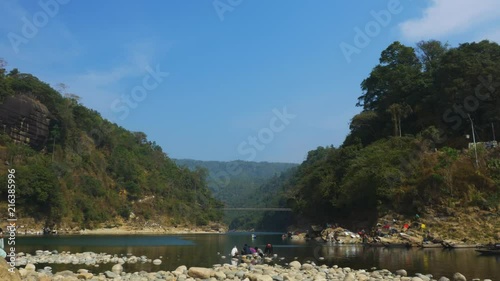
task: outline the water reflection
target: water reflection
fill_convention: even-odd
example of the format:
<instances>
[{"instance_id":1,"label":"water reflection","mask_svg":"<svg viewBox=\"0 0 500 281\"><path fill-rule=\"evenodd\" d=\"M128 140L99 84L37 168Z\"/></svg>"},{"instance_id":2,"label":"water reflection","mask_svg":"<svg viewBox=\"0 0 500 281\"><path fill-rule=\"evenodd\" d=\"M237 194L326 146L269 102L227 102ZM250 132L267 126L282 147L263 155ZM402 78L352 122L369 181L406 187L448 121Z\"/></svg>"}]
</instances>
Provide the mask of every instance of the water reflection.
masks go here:
<instances>
[{"instance_id":1,"label":"water reflection","mask_svg":"<svg viewBox=\"0 0 500 281\"><path fill-rule=\"evenodd\" d=\"M274 252L284 259L276 262L283 264L296 259L302 262L313 261L318 264L346 266L357 269L383 268L392 271L405 268L409 274L421 273L426 274L431 273L437 278L443 275L450 277L458 270L469 279L475 278L500 280L500 257L490 256L480 256L472 249L460 249L450 250L436 249L374 248L355 245L339 245L281 239L281 233L256 233L256 239L251 239L251 233L231 233L227 234L204 234L157 236L83 236L39 237L17 237L18 250L34 254L37 249L79 252L90 251L121 255L129 253L138 256L144 255L152 259L162 257L163 264L157 266L149 264L124 265L125 271L133 271L174 270L178 265L195 266L209 266L220 263L231 263L230 252L233 246L237 246L240 251L244 244L264 248L267 243L273 244ZM102 265L98 268L81 265L50 265L57 271L66 269L75 270L85 267L93 272L101 272L110 269L112 265Z\"/></svg>"}]
</instances>

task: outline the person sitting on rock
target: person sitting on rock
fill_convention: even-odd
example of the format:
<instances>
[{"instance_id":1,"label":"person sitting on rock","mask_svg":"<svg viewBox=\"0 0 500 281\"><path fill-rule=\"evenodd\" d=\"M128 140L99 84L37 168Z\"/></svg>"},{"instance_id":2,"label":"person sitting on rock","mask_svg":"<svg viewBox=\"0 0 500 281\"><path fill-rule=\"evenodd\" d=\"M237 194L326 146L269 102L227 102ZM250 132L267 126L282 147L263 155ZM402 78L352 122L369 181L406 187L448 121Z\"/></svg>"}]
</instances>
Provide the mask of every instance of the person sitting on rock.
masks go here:
<instances>
[{"instance_id":1,"label":"person sitting on rock","mask_svg":"<svg viewBox=\"0 0 500 281\"><path fill-rule=\"evenodd\" d=\"M247 244L244 244L244 246L242 250L242 255L246 255L250 254L250 250Z\"/></svg>"},{"instance_id":2,"label":"person sitting on rock","mask_svg":"<svg viewBox=\"0 0 500 281\"><path fill-rule=\"evenodd\" d=\"M236 246L235 245L231 251L231 255L234 259L234 257L238 257L239 256L239 252Z\"/></svg>"},{"instance_id":3,"label":"person sitting on rock","mask_svg":"<svg viewBox=\"0 0 500 281\"><path fill-rule=\"evenodd\" d=\"M255 247L256 253L261 257L265 256L264 255L263 251L259 248L257 247Z\"/></svg>"},{"instance_id":4,"label":"person sitting on rock","mask_svg":"<svg viewBox=\"0 0 500 281\"><path fill-rule=\"evenodd\" d=\"M273 253L273 248L272 244L268 243L265 248L264 253L264 254L268 255L272 255Z\"/></svg>"},{"instance_id":5,"label":"person sitting on rock","mask_svg":"<svg viewBox=\"0 0 500 281\"><path fill-rule=\"evenodd\" d=\"M256 249L252 247L249 247L250 254L254 255L255 254L257 253Z\"/></svg>"}]
</instances>

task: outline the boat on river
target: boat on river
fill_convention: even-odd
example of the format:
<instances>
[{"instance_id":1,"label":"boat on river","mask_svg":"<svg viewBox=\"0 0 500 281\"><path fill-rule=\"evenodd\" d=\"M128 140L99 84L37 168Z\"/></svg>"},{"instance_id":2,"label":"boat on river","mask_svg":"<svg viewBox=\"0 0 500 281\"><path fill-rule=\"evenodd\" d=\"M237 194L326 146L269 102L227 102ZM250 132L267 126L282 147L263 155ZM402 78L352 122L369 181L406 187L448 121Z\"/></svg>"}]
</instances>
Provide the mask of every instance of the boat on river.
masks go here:
<instances>
[{"instance_id":1,"label":"boat on river","mask_svg":"<svg viewBox=\"0 0 500 281\"><path fill-rule=\"evenodd\" d=\"M500 248L498 249L476 249L476 251L482 255L500 255Z\"/></svg>"},{"instance_id":2,"label":"boat on river","mask_svg":"<svg viewBox=\"0 0 500 281\"><path fill-rule=\"evenodd\" d=\"M468 244L456 243L442 242L443 247L449 249L466 248L478 248L483 246L484 245L476 244Z\"/></svg>"},{"instance_id":3,"label":"boat on river","mask_svg":"<svg viewBox=\"0 0 500 281\"><path fill-rule=\"evenodd\" d=\"M500 255L500 243L498 243L496 244L490 245L484 248L478 249L475 250L482 255Z\"/></svg>"}]
</instances>

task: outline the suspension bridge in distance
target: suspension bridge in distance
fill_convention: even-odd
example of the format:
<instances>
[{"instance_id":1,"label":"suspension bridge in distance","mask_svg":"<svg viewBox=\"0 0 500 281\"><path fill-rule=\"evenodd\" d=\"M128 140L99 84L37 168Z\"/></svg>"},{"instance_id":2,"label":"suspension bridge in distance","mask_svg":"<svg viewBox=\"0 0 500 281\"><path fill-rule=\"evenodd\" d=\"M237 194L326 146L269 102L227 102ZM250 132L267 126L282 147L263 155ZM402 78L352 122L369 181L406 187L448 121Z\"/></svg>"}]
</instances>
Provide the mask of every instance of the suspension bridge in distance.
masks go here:
<instances>
[{"instance_id":1,"label":"suspension bridge in distance","mask_svg":"<svg viewBox=\"0 0 500 281\"><path fill-rule=\"evenodd\" d=\"M225 207L221 209L225 211L267 211L286 212L292 212L292 209L290 208L248 208L244 207L238 208L229 207Z\"/></svg>"}]
</instances>

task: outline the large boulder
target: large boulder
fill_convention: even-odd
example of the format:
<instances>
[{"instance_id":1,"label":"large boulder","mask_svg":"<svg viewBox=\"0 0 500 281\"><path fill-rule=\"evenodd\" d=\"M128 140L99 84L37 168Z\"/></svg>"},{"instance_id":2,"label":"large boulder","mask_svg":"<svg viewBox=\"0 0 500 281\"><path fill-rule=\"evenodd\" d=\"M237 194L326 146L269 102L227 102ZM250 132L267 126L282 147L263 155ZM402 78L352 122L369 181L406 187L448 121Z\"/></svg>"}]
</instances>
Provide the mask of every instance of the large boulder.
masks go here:
<instances>
[{"instance_id":1,"label":"large boulder","mask_svg":"<svg viewBox=\"0 0 500 281\"><path fill-rule=\"evenodd\" d=\"M210 269L211 268L195 267L190 267L188 271L188 276L195 278L206 279L210 278L213 274L214 276L214 270Z\"/></svg>"},{"instance_id":2,"label":"large boulder","mask_svg":"<svg viewBox=\"0 0 500 281\"><path fill-rule=\"evenodd\" d=\"M301 263L297 261L293 261L289 263L290 268L296 269L300 269L301 267Z\"/></svg>"},{"instance_id":3,"label":"large boulder","mask_svg":"<svg viewBox=\"0 0 500 281\"><path fill-rule=\"evenodd\" d=\"M0 280L5 281L21 281L21 277L17 269L11 270L10 271L11 268L4 259L0 259Z\"/></svg>"},{"instance_id":4,"label":"large boulder","mask_svg":"<svg viewBox=\"0 0 500 281\"><path fill-rule=\"evenodd\" d=\"M458 272L456 272L453 276L453 280L456 281L465 281L467 280L465 276Z\"/></svg>"},{"instance_id":5,"label":"large boulder","mask_svg":"<svg viewBox=\"0 0 500 281\"><path fill-rule=\"evenodd\" d=\"M123 266L120 264L116 264L112 267L111 271L116 274L119 275L123 272Z\"/></svg>"},{"instance_id":6,"label":"large boulder","mask_svg":"<svg viewBox=\"0 0 500 281\"><path fill-rule=\"evenodd\" d=\"M403 269L398 270L396 271L396 275L403 276L401 277L406 277L407 275L407 271Z\"/></svg>"}]
</instances>

